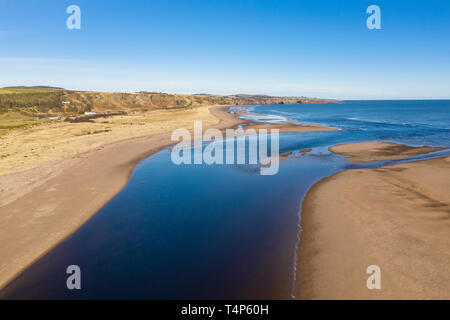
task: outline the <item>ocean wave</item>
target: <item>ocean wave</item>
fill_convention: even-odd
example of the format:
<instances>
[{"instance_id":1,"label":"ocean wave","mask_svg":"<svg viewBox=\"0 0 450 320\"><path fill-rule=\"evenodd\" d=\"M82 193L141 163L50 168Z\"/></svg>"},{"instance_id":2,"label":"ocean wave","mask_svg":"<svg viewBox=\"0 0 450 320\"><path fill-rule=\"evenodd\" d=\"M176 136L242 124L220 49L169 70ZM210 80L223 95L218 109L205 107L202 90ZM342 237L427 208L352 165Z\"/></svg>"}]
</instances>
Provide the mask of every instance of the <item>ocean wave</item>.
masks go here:
<instances>
[{"instance_id":1,"label":"ocean wave","mask_svg":"<svg viewBox=\"0 0 450 320\"><path fill-rule=\"evenodd\" d=\"M289 122L291 120L289 120L285 117L277 115L269 114L265 114L263 115L241 115L241 118L257 122L277 123Z\"/></svg>"},{"instance_id":2,"label":"ocean wave","mask_svg":"<svg viewBox=\"0 0 450 320\"><path fill-rule=\"evenodd\" d=\"M415 127L422 126L430 126L429 124L421 123L414 123L400 122L389 120L391 121L378 119L376 120L370 119L366 119L355 117L348 117L342 119L346 120L371 123L378 124L394 125L399 126Z\"/></svg>"}]
</instances>

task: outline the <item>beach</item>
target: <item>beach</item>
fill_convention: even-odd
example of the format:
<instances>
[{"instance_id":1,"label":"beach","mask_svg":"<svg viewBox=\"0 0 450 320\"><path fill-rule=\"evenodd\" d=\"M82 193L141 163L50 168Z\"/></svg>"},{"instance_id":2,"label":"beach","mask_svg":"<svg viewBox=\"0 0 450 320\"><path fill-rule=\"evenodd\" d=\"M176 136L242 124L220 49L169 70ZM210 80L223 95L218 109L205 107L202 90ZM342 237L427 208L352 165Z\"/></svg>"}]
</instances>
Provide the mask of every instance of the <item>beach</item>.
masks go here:
<instances>
[{"instance_id":1,"label":"beach","mask_svg":"<svg viewBox=\"0 0 450 320\"><path fill-rule=\"evenodd\" d=\"M0 184L2 188L2 203L0 209L0 242L9 244L0 248L0 288L4 286L22 271L79 228L125 186L136 165L142 160L172 143L170 137L172 130L180 128L192 129L194 120L202 120L205 128L212 127L219 129L232 128L249 123L229 113L227 107L208 107L205 106L191 109L150 111L143 116L120 117L110 120L105 125L101 119L93 123L81 124L52 124L14 133L10 141L2 142L12 150L21 147L23 151L22 156L27 155L22 164L17 160L20 154L10 159L5 159ZM263 128L271 129L280 127L280 132L297 132L324 130L331 130L325 126L286 124L282 125L258 125L258 129ZM78 132L92 131L106 125L112 128L112 133L104 132L97 135L78 135Z\"/></svg>"},{"instance_id":2,"label":"beach","mask_svg":"<svg viewBox=\"0 0 450 320\"><path fill-rule=\"evenodd\" d=\"M450 158L446 157L371 169L360 169L343 171L322 180L309 190L302 206L301 219L302 230L297 254L298 260L295 292L297 299L450 299L450 276L447 269L450 264L450 203L448 174L450 167ZM331 147L331 151L347 156L346 161L357 163L394 159L438 150L440 148L416 148L390 143L374 142L349 144ZM370 290L365 286L368 275L365 270L372 265L379 266L381 271L381 290Z\"/></svg>"},{"instance_id":3,"label":"beach","mask_svg":"<svg viewBox=\"0 0 450 320\"><path fill-rule=\"evenodd\" d=\"M448 181L449 157L369 169L346 170L333 175L312 186L305 197L301 213L301 230L297 256L295 298L302 299L384 299L449 298L449 279L444 270L450 262L448 230L448 214L449 210ZM279 129L282 133L335 131L336 128L300 122L263 123L240 119L225 106L203 106L191 109L150 111L144 115L122 116L108 120L108 126L113 130L94 135L78 133L93 130L105 125L102 119L86 124L52 124L13 133L15 144L9 146L10 150L23 146L26 157L22 163L15 158L4 160L0 182L2 193L0 212L0 242L9 244L0 249L0 288L5 286L29 266L81 227L125 186L138 162L174 143L170 139L172 130L180 128L192 130L194 120L202 120L204 128L216 128L223 131L228 128L259 129ZM347 162L355 164L406 158L443 149L438 147L413 147L386 142L362 142L330 146L329 151L344 157ZM368 265L379 265L382 273L382 290L369 291L366 287ZM311 147L298 151L303 156L311 152ZM288 160L292 151L279 156L284 161Z\"/></svg>"}]
</instances>

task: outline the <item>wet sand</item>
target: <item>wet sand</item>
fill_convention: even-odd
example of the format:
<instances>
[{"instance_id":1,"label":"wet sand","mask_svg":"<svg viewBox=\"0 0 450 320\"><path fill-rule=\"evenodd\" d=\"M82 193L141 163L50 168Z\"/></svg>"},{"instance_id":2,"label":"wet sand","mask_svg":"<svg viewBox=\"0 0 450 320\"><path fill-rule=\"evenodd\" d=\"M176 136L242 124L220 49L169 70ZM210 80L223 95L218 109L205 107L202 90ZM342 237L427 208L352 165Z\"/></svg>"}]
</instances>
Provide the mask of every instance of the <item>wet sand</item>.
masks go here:
<instances>
[{"instance_id":1,"label":"wet sand","mask_svg":"<svg viewBox=\"0 0 450 320\"><path fill-rule=\"evenodd\" d=\"M387 142L359 142L361 143L346 144L333 146L329 148L331 152L349 157L345 160L355 163L364 163L378 161L398 159L406 158L417 155L442 150L446 148L422 146L424 147L414 147Z\"/></svg>"},{"instance_id":2,"label":"wet sand","mask_svg":"<svg viewBox=\"0 0 450 320\"><path fill-rule=\"evenodd\" d=\"M296 299L450 299L450 276L448 269L450 260L450 157L446 157L371 169L361 169L345 171L332 175L313 186L308 193L303 204L301 216L302 231L297 255L299 259L297 268ZM330 148L331 151L350 156L349 162L365 162L392 159L433 151L434 148L411 148L406 146L377 142L342 145ZM381 267L381 290L368 290L365 284L370 275L365 271L370 264Z\"/></svg>"},{"instance_id":3,"label":"wet sand","mask_svg":"<svg viewBox=\"0 0 450 320\"><path fill-rule=\"evenodd\" d=\"M0 249L0 289L27 267L79 228L83 224L125 186L135 166L143 159L171 144L170 135L175 128L192 128L194 120L204 120L204 129L211 127L219 129L234 128L238 125L245 125L249 123L228 112L228 107L202 107L198 109L164 113L164 118L149 125L143 124L140 128L147 128L149 134L143 135L143 129L136 131L120 131L113 139L108 136L95 140L94 148L84 152L76 153L77 147L84 151L82 145L93 141L90 137L71 145L71 154L68 161L56 159L57 151L73 141L69 135L78 126L62 124L65 133L64 140L58 140L58 145L47 139L41 139L52 147L55 158L48 157L48 161L26 171L9 173L0 176L1 183L9 188L2 192L2 203L0 207ZM121 128L128 121L143 121L138 117L122 119L116 127ZM27 148L27 143L33 143L33 136L27 135L23 140L22 148ZM48 167L50 173L42 170L43 166ZM298 131L307 131L304 127L298 127ZM140 134L136 137L128 137L132 134ZM272 124L269 128L278 128ZM35 183L26 183L35 179ZM7 193L9 189L16 191ZM283 133L285 128L280 128Z\"/></svg>"}]
</instances>

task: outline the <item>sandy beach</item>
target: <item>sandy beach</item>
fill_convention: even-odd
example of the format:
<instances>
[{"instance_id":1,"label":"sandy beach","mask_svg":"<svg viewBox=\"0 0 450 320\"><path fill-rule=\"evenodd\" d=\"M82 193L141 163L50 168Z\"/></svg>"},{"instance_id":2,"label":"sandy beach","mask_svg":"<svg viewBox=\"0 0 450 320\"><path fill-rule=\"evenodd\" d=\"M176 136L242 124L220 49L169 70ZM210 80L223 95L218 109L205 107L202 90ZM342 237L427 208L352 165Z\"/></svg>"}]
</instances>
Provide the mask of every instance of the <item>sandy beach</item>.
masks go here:
<instances>
[{"instance_id":1,"label":"sandy beach","mask_svg":"<svg viewBox=\"0 0 450 320\"><path fill-rule=\"evenodd\" d=\"M303 204L301 216L302 231L297 255L299 259L297 268L296 299L450 299L450 276L447 269L450 264L450 208L449 181L450 157L446 157L371 169L349 170L332 175L313 186L308 193ZM416 148L388 143L373 142L342 145L329 148L334 152L348 156L347 161L356 163L392 159L438 150L439 148ZM367 275L366 270L369 265L378 265L381 270L381 290L369 290L366 286Z\"/></svg>"},{"instance_id":2,"label":"sandy beach","mask_svg":"<svg viewBox=\"0 0 450 320\"><path fill-rule=\"evenodd\" d=\"M67 123L50 124L12 133L2 139L2 145L11 156L2 160L2 170L0 178L2 197L0 205L0 242L6 244L0 248L0 288L4 286L23 270L80 227L84 223L125 186L135 166L143 159L171 144L170 137L172 130L180 128L192 129L194 120L202 120L204 128L211 127L220 129L233 128L240 124L247 128L248 121L241 120L228 112L228 107L212 107L202 106L190 109L149 111L142 115L122 116L108 119L107 124L102 118L92 123L73 124ZM256 126L259 128L279 128L281 132L331 130L330 128L314 125L285 124L281 125Z\"/></svg>"},{"instance_id":3,"label":"sandy beach","mask_svg":"<svg viewBox=\"0 0 450 320\"><path fill-rule=\"evenodd\" d=\"M364 163L378 161L399 159L406 158L417 155L441 150L446 148L422 146L424 147L415 147L387 142L359 142L361 143L356 143L333 146L329 148L331 152L345 156L347 161L354 163Z\"/></svg>"}]
</instances>

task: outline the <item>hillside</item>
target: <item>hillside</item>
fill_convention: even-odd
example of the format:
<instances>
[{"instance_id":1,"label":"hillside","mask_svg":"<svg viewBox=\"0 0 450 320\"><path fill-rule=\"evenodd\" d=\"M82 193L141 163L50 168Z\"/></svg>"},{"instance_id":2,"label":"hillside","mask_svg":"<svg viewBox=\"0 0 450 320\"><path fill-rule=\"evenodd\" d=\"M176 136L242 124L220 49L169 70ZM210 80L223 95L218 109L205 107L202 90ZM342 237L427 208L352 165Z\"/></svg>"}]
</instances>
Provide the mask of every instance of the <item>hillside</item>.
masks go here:
<instances>
[{"instance_id":1,"label":"hillside","mask_svg":"<svg viewBox=\"0 0 450 320\"><path fill-rule=\"evenodd\" d=\"M12 87L0 89L0 114L15 113L30 117L55 115L72 116L89 111L98 112L112 112L119 111L128 113L132 112L159 109L186 108L209 105L241 105L264 104L286 104L309 103L332 103L336 101L330 100L301 97L276 97L261 95L236 95L226 96L202 94L191 95L171 94L151 92L126 93L73 91L41 86L39 87Z\"/></svg>"}]
</instances>

